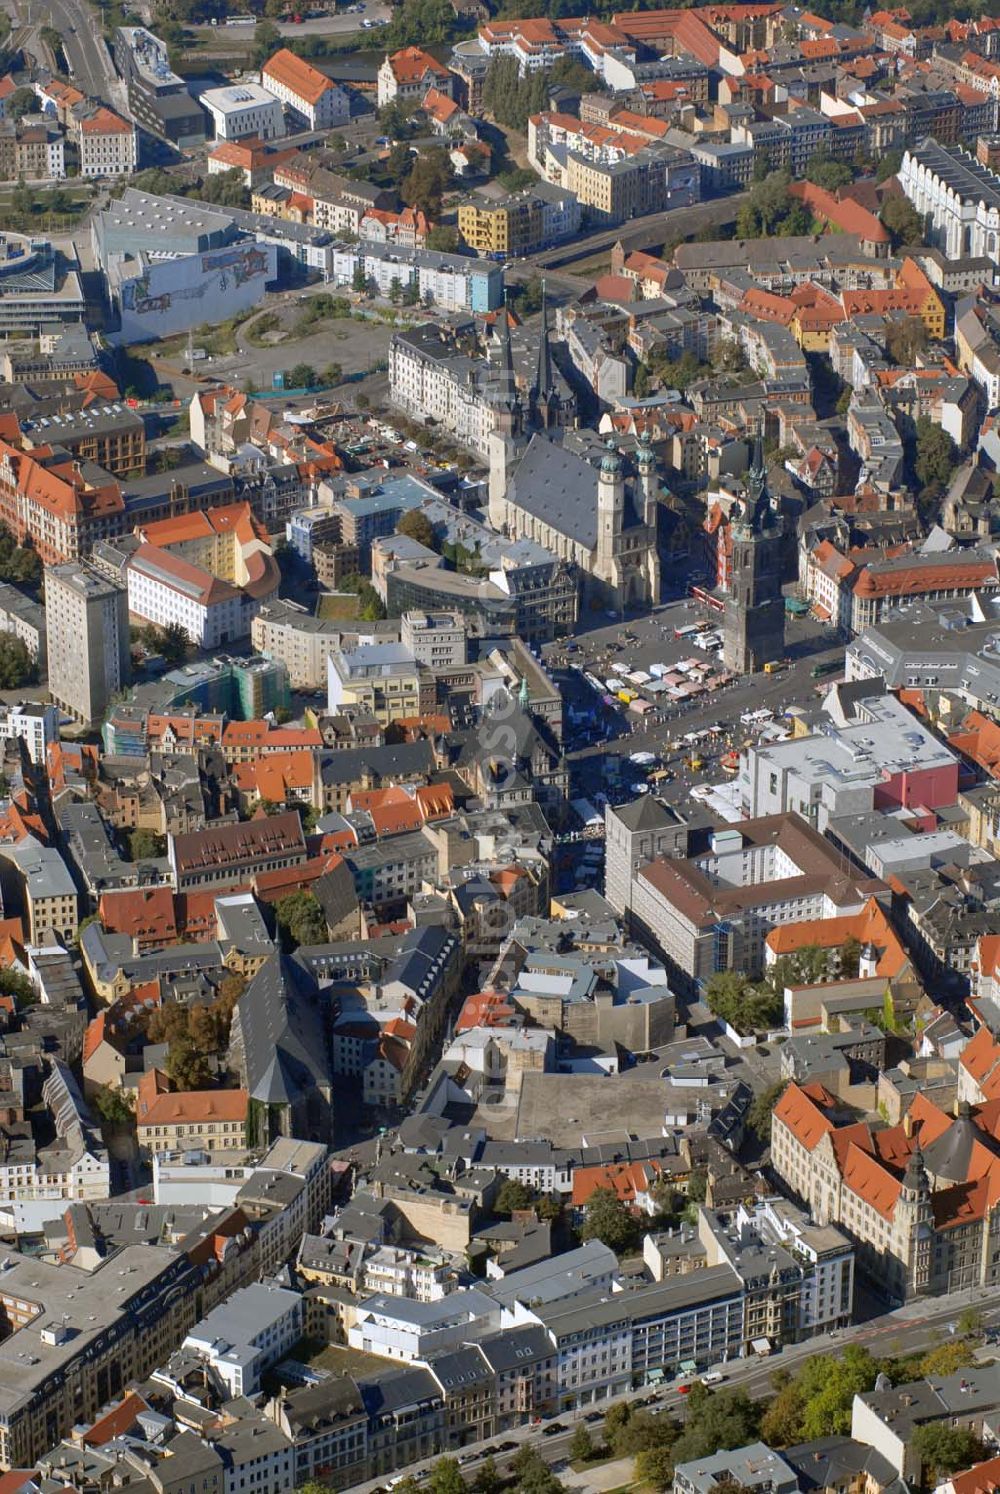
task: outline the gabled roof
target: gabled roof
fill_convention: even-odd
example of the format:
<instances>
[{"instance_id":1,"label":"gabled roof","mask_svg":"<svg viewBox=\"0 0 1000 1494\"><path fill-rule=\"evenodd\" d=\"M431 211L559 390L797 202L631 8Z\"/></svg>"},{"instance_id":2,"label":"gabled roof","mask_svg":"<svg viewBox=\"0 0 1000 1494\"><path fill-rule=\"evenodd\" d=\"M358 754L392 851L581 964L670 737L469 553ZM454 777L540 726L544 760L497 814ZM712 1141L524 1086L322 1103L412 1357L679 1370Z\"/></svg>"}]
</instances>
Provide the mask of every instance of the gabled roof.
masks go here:
<instances>
[{"instance_id":1,"label":"gabled roof","mask_svg":"<svg viewBox=\"0 0 1000 1494\"><path fill-rule=\"evenodd\" d=\"M809 1151L813 1151L823 1137L835 1131L834 1123L825 1112L834 1107L836 1103L833 1097L820 1086L801 1087L793 1082L788 1085L773 1112L774 1119L787 1126L799 1143ZM817 1089L823 1098L816 1098Z\"/></svg>"},{"instance_id":2,"label":"gabled roof","mask_svg":"<svg viewBox=\"0 0 1000 1494\"><path fill-rule=\"evenodd\" d=\"M240 997L236 1017L241 1045L245 1080L251 1098L263 1103L288 1104L305 1095L314 1085L329 1086L330 1078L326 1038L316 984L302 964L280 952L267 960Z\"/></svg>"},{"instance_id":3,"label":"gabled roof","mask_svg":"<svg viewBox=\"0 0 1000 1494\"><path fill-rule=\"evenodd\" d=\"M265 88L269 78L310 104L316 105L326 92L337 87L327 76L286 48L282 48L265 63L261 73Z\"/></svg>"}]
</instances>

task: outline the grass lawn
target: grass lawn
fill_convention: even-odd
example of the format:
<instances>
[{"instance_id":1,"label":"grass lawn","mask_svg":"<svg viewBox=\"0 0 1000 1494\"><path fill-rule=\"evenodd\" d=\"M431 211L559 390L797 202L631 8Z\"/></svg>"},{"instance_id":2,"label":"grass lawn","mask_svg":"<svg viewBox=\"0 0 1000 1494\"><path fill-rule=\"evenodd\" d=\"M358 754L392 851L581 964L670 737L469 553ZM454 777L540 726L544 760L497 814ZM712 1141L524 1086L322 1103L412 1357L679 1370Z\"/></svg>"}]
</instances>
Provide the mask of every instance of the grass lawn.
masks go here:
<instances>
[{"instance_id":1,"label":"grass lawn","mask_svg":"<svg viewBox=\"0 0 1000 1494\"><path fill-rule=\"evenodd\" d=\"M318 598L317 615L320 619L334 621L357 619L360 605L360 598L352 593L343 593L333 594L325 593Z\"/></svg>"}]
</instances>

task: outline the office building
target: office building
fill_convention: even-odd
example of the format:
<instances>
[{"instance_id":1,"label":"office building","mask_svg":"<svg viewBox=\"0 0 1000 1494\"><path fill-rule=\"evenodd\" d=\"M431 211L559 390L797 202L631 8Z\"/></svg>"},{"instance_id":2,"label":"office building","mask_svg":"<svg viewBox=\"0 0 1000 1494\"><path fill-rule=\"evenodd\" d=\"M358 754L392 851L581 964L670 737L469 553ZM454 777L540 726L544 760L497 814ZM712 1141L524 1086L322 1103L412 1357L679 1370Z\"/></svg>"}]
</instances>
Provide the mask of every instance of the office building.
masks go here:
<instances>
[{"instance_id":1,"label":"office building","mask_svg":"<svg viewBox=\"0 0 1000 1494\"><path fill-rule=\"evenodd\" d=\"M264 142L283 137L285 133L284 109L280 100L264 87L249 82L236 85L211 89L200 95L200 102L213 120L215 139L222 141L237 141L250 136Z\"/></svg>"},{"instance_id":2,"label":"office building","mask_svg":"<svg viewBox=\"0 0 1000 1494\"><path fill-rule=\"evenodd\" d=\"M206 136L206 116L189 92L186 82L171 69L166 45L143 26L126 26L116 29L112 48L115 64L125 83L130 111L140 127L182 149L202 144Z\"/></svg>"}]
</instances>

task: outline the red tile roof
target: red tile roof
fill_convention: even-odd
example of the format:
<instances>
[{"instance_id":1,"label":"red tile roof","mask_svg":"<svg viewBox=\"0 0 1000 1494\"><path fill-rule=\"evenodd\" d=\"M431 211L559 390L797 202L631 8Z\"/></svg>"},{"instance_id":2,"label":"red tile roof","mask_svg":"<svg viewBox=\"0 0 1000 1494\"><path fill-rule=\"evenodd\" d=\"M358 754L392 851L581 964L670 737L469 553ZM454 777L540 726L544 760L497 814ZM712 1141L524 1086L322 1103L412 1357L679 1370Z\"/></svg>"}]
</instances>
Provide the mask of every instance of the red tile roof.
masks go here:
<instances>
[{"instance_id":1,"label":"red tile roof","mask_svg":"<svg viewBox=\"0 0 1000 1494\"><path fill-rule=\"evenodd\" d=\"M262 79L271 79L307 102L316 105L326 92L335 86L327 76L286 48L282 48L265 63L262 72Z\"/></svg>"}]
</instances>

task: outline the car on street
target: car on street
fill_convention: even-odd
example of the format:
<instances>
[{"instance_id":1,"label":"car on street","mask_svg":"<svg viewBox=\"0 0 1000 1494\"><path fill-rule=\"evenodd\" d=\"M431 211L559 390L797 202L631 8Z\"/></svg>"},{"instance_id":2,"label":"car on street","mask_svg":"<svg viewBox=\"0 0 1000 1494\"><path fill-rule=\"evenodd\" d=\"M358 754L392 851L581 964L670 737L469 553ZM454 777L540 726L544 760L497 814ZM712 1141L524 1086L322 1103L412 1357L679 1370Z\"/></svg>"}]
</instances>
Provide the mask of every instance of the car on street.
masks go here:
<instances>
[{"instance_id":1,"label":"car on street","mask_svg":"<svg viewBox=\"0 0 1000 1494\"><path fill-rule=\"evenodd\" d=\"M566 1429L563 1423L555 1422L543 1429L542 1437L551 1437L565 1431Z\"/></svg>"}]
</instances>

